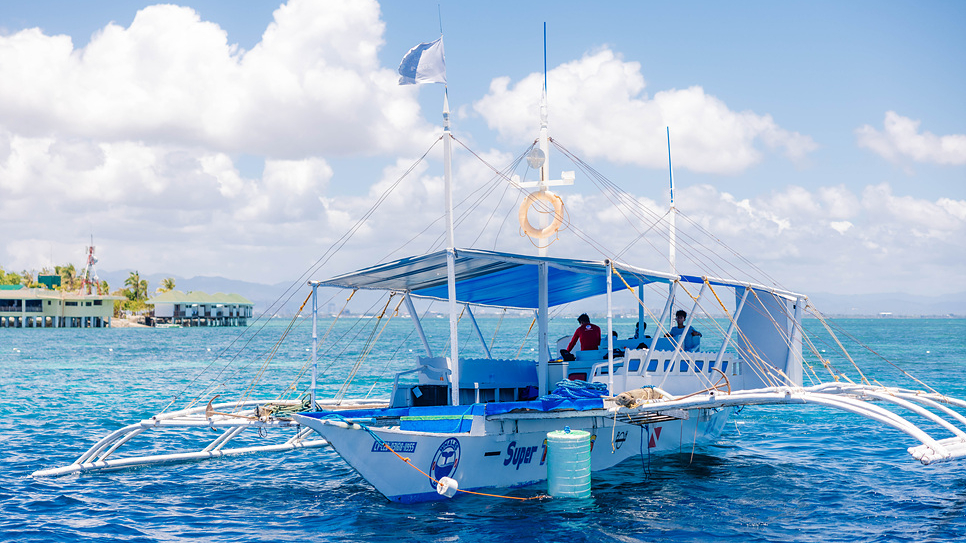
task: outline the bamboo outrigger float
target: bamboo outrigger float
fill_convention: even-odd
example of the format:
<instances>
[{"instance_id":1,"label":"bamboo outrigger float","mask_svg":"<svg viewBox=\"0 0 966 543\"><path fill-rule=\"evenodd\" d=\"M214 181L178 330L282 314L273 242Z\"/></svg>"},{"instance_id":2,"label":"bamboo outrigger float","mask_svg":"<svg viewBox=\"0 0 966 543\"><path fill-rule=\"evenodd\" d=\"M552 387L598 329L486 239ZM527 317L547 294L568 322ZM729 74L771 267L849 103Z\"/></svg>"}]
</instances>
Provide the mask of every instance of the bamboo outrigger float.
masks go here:
<instances>
[{"instance_id":1,"label":"bamboo outrigger float","mask_svg":"<svg viewBox=\"0 0 966 543\"><path fill-rule=\"evenodd\" d=\"M251 400L238 402L225 402L160 414L116 430L97 442L72 463L66 466L35 471L32 475L36 477L59 476L92 471L105 471L175 462L203 460L244 454L288 451L300 448L316 448L326 446L328 442L314 437L312 430L302 427L286 414L307 408L303 401L281 400ZM204 428L216 431L220 434L199 450L150 455L140 455L115 458L113 454L134 438L146 433L155 432L199 429ZM229 443L248 429L265 435L269 429L291 432L277 444L240 447L228 447ZM349 406L355 402L348 402L342 405Z\"/></svg>"}]
</instances>

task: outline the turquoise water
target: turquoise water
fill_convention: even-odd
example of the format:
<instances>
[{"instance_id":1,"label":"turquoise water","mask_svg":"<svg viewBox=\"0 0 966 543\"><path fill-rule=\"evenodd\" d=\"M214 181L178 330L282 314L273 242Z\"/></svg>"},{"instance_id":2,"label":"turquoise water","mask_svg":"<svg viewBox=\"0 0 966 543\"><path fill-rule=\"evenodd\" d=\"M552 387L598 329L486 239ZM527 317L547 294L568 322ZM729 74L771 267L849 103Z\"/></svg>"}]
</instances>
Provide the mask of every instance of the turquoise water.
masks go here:
<instances>
[{"instance_id":1,"label":"turquoise water","mask_svg":"<svg viewBox=\"0 0 966 543\"><path fill-rule=\"evenodd\" d=\"M238 394L258 372L286 324L274 320L258 335L233 329L0 330L0 438L4 459L0 474L0 538L9 541L506 541L966 541L966 462L921 466L904 449L917 443L899 432L850 414L823 408L747 407L733 418L718 441L690 452L630 462L594 475L591 498L519 501L467 496L443 502L403 506L386 501L332 451L319 449L35 480L28 475L35 470L69 464L106 433L156 413L174 399L179 408L191 398ZM846 332L857 337L881 355L944 393L966 398L966 320L845 319L838 322L840 340ZM379 338L394 347L363 364L349 394L387 395L394 372L409 368L409 350L421 348L406 321L392 323ZM268 399L287 386L305 362L310 335L308 323L302 320L268 365L252 395ZM324 351L323 395L335 394L343 380L332 377L350 371L369 331L360 319L332 331L360 339L351 351ZM494 348L494 356L513 357L534 348L532 335L523 342L530 320L510 317L498 325L513 339ZM911 388L921 388L875 354L852 349L869 377ZM540 485L506 491L513 496L534 496L546 492ZM489 316L479 320L488 340L499 320ZM553 328L554 338L573 332L569 320ZM465 355L475 350L470 333L462 333ZM835 358L835 368L849 370L849 362ZM162 445L145 439L146 451ZM232 385L204 388L225 379ZM207 429L194 435L212 439ZM445 319L432 325L444 329ZM621 322L620 331L634 326Z\"/></svg>"}]
</instances>

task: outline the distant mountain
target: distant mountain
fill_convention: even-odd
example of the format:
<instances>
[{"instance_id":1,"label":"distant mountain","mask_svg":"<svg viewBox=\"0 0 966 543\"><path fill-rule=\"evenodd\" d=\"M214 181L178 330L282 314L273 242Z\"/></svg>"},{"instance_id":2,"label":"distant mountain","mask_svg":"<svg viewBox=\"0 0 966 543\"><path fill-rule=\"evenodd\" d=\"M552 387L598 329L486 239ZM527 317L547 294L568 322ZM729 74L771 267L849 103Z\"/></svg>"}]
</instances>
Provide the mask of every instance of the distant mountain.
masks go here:
<instances>
[{"instance_id":1,"label":"distant mountain","mask_svg":"<svg viewBox=\"0 0 966 543\"><path fill-rule=\"evenodd\" d=\"M304 288L286 303L278 303L279 298L284 294L287 299L292 292L285 293L291 283L280 283L272 285L242 281L213 276L201 276L186 278L170 274L150 274L140 276L148 281L149 296L153 296L163 279L170 277L175 279L176 289L184 292L193 291L200 291L212 294L219 292L240 294L255 304L254 311L256 315L271 307L273 312L283 316L291 315L295 313L307 292ZM133 270L124 270L120 271L98 271L99 280L107 280L112 291L124 287L124 282Z\"/></svg>"},{"instance_id":2,"label":"distant mountain","mask_svg":"<svg viewBox=\"0 0 966 543\"><path fill-rule=\"evenodd\" d=\"M892 293L841 295L822 293L815 293L809 296L810 302L826 315L873 315L890 314L894 316L944 316L949 315L966 316L966 292L961 292L939 296L919 296L900 293Z\"/></svg>"}]
</instances>

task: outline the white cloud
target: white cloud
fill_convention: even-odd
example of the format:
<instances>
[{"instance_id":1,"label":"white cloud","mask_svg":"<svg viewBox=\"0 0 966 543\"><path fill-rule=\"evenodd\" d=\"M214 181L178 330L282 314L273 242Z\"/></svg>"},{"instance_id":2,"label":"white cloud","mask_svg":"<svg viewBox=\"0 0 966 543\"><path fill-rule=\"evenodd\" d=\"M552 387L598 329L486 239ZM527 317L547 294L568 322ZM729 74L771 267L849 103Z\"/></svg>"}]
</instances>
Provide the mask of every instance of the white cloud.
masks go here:
<instances>
[{"instance_id":1,"label":"white cloud","mask_svg":"<svg viewBox=\"0 0 966 543\"><path fill-rule=\"evenodd\" d=\"M853 225L850 221L833 221L829 223L830 227L841 234L845 234Z\"/></svg>"},{"instance_id":2,"label":"white cloud","mask_svg":"<svg viewBox=\"0 0 966 543\"><path fill-rule=\"evenodd\" d=\"M948 198L941 198L937 201L937 205L941 207L945 211L954 217L962 221L966 221L966 201L956 200Z\"/></svg>"},{"instance_id":3,"label":"white cloud","mask_svg":"<svg viewBox=\"0 0 966 543\"><path fill-rule=\"evenodd\" d=\"M855 215L856 211L859 207L859 202L857 197L843 185L839 185L834 187L819 187L817 191L817 196L826 212L829 219L847 219Z\"/></svg>"},{"instance_id":4,"label":"white cloud","mask_svg":"<svg viewBox=\"0 0 966 543\"><path fill-rule=\"evenodd\" d=\"M243 152L285 159L300 159L308 156L413 151L432 139L435 129L421 118L414 88L399 87L394 71L379 66L377 55L385 25L379 18L379 5L372 0L316 2L293 0L277 10L262 39L251 51L243 51L228 43L226 32L214 23L203 21L191 8L168 5L149 6L138 12L128 28L111 23L94 35L86 47L76 50L67 36L47 36L35 28L0 38L0 124L19 135L71 137L100 141L135 140L149 144L189 144L229 153Z\"/></svg>"},{"instance_id":5,"label":"white cloud","mask_svg":"<svg viewBox=\"0 0 966 543\"><path fill-rule=\"evenodd\" d=\"M394 71L378 64L384 29L374 1L291 1L278 9L262 40L246 52L230 44L224 31L188 8L156 5L142 10L128 28L110 24L79 49L66 36L47 36L35 28L0 37L0 212L5 238L0 247L0 266L18 270L83 260L83 246L93 232L104 269L137 268L144 273L218 275L270 283L296 276L347 230L416 160L398 158L372 187L334 166L340 157L359 155L417 156L440 132L422 118L414 87L398 87ZM680 189L679 206L687 217L795 288L832 290L847 277L876 278L887 268L912 277L916 267L885 265L900 262L938 268L945 259L961 280L966 201L944 198L933 201L894 195L888 184L857 191L844 186L792 187L742 200L706 184ZM646 94L641 67L605 49L555 68L550 74L551 125L562 143L583 156L664 169L667 161L664 127L670 124L675 167L727 174L745 170L773 151L799 161L816 147L811 138L780 128L769 115L735 111L700 87ZM441 151L437 145L428 164L420 164L325 270L326 275L393 257L424 251L443 241ZM515 221L521 194L494 178L494 172L457 148L454 174L459 226L457 244L531 253L534 249ZM551 254L578 257L611 256L629 243L665 210L654 200L636 197L648 213L639 219L631 207L596 194L581 194L579 186L562 190L572 222L552 247ZM473 109L504 137L526 144L535 136L540 77L533 74L516 83L498 78ZM666 245L655 228L633 247L626 260L666 270ZM509 154L490 150L479 154L498 169L513 160ZM702 260L682 248L678 258L683 270L698 270ZM265 162L261 172L242 167L241 154ZM331 186L364 183L360 189L334 197ZM683 244L689 220L681 220Z\"/></svg>"},{"instance_id":6,"label":"white cloud","mask_svg":"<svg viewBox=\"0 0 966 543\"><path fill-rule=\"evenodd\" d=\"M784 287L801 292L890 292L898 290L920 294L935 293L936 281L923 281L925 270L942 270L942 281L955 286L966 282L963 259L966 249L966 201L945 198L934 201L895 195L887 184L868 186L857 194L842 187L824 187L812 190L792 186L757 198L738 199L707 184L680 188L677 200L682 216L678 218L678 269L682 272L715 275L771 283L770 277L779 278ZM667 269L667 226L661 225L648 232L647 240L637 243L625 260L644 263L653 269ZM638 234L630 228L615 228L610 224L598 227L587 235L592 239L605 240L609 251L622 248ZM608 205L602 197L590 202L586 196L581 200L586 207ZM833 205L827 204L829 193L842 197ZM650 222L640 221L642 231Z\"/></svg>"},{"instance_id":7,"label":"white cloud","mask_svg":"<svg viewBox=\"0 0 966 543\"><path fill-rule=\"evenodd\" d=\"M757 144L781 151L792 160L799 160L817 147L812 138L780 128L770 116L730 110L725 103L696 86L685 89L659 91L652 98L644 93L645 83L639 63L625 61L611 50L604 49L551 69L548 74L550 122L560 141L573 150L589 157L658 168L667 166L667 147L665 127L670 126L674 166L700 172L738 173L761 161L763 155ZM536 132L532 119L537 119L543 78L541 74L531 74L512 86L509 77L493 79L487 95L474 104L475 111L503 136L516 142L531 140Z\"/></svg>"},{"instance_id":8,"label":"white cloud","mask_svg":"<svg viewBox=\"0 0 966 543\"><path fill-rule=\"evenodd\" d=\"M326 157L412 153L437 137L439 130L422 118L415 87L399 87L394 69L381 67L377 56L385 29L375 0L321 2L292 0L277 9L260 42L247 52L229 43L226 32L185 6L159 5L142 8L128 28L109 23L78 49L67 36L48 36L36 28L0 36L0 210L6 235L0 251L0 265L14 269L34 269L78 259L72 244L49 240L85 240L93 233L107 269L130 266L185 275L229 273L226 264L244 254L248 263L229 271L241 279L275 278L308 260L299 245L339 230L367 204L356 200L354 209L325 197L334 172ZM242 154L264 160L264 171L241 173L235 159Z\"/></svg>"},{"instance_id":9,"label":"white cloud","mask_svg":"<svg viewBox=\"0 0 966 543\"><path fill-rule=\"evenodd\" d=\"M868 124L856 129L858 145L871 150L890 161L896 162L905 157L917 162L947 165L966 165L966 134L957 134L937 136L929 132L919 132L921 121L901 116L891 110L885 114L884 126L881 132Z\"/></svg>"}]
</instances>

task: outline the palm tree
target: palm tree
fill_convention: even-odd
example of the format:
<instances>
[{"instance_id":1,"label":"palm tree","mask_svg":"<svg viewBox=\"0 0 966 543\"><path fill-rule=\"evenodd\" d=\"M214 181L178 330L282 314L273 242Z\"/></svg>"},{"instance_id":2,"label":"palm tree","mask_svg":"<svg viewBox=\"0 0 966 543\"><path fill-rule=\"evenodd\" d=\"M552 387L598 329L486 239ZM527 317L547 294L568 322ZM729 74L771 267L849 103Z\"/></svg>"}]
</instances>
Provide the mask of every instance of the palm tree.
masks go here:
<instances>
[{"instance_id":1,"label":"palm tree","mask_svg":"<svg viewBox=\"0 0 966 543\"><path fill-rule=\"evenodd\" d=\"M171 277L162 279L161 285L156 291L160 293L167 292L171 291L175 289L175 278Z\"/></svg>"},{"instance_id":2,"label":"palm tree","mask_svg":"<svg viewBox=\"0 0 966 543\"><path fill-rule=\"evenodd\" d=\"M140 299L141 281L138 271L132 271L124 283L128 288L126 290L126 294L129 299L136 301Z\"/></svg>"},{"instance_id":3,"label":"palm tree","mask_svg":"<svg viewBox=\"0 0 966 543\"><path fill-rule=\"evenodd\" d=\"M69 264L65 266L56 266L54 271L61 276L62 280L61 286L62 290L71 291L75 289L75 282L77 281L76 270L73 264Z\"/></svg>"},{"instance_id":4,"label":"palm tree","mask_svg":"<svg viewBox=\"0 0 966 543\"><path fill-rule=\"evenodd\" d=\"M6 272L0 267L0 284L7 285L14 285L21 284L22 279L20 275L14 272Z\"/></svg>"},{"instance_id":5,"label":"palm tree","mask_svg":"<svg viewBox=\"0 0 966 543\"><path fill-rule=\"evenodd\" d=\"M36 282L33 271L24 270L21 272L21 276L23 279L22 283L24 287L28 288L32 288Z\"/></svg>"}]
</instances>

